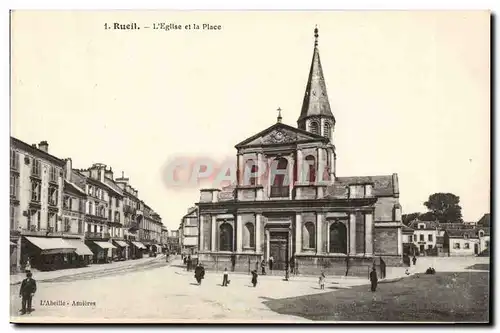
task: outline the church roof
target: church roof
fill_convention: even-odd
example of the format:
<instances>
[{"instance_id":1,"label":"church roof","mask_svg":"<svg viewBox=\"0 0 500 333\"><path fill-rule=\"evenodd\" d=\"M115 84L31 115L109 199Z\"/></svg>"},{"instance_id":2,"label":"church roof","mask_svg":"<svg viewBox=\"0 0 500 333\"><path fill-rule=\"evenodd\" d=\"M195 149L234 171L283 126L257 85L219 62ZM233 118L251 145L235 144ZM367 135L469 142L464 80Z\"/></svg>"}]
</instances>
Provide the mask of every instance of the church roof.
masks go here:
<instances>
[{"instance_id":1,"label":"church roof","mask_svg":"<svg viewBox=\"0 0 500 333\"><path fill-rule=\"evenodd\" d=\"M373 184L373 195L377 197L378 196L392 196L398 193L398 189L394 185L394 175L380 175L378 176L370 176L348 177L337 177L333 185L328 187L327 192L328 193L327 197L333 199L344 198L348 198L348 189L350 185Z\"/></svg>"},{"instance_id":2,"label":"church roof","mask_svg":"<svg viewBox=\"0 0 500 333\"><path fill-rule=\"evenodd\" d=\"M332 118L335 122L335 119L331 111L327 93L325 81L321 64L318 46L318 30L316 27L315 32L315 43L311 65L305 92L300 116L298 120L299 122L305 118L313 116L323 116Z\"/></svg>"},{"instance_id":3,"label":"church roof","mask_svg":"<svg viewBox=\"0 0 500 333\"><path fill-rule=\"evenodd\" d=\"M254 135L237 144L234 148L239 148L245 146L258 146L270 144L274 144L310 141L321 141L328 142L328 138L300 129L278 122L273 125ZM276 135L279 131L280 135Z\"/></svg>"}]
</instances>

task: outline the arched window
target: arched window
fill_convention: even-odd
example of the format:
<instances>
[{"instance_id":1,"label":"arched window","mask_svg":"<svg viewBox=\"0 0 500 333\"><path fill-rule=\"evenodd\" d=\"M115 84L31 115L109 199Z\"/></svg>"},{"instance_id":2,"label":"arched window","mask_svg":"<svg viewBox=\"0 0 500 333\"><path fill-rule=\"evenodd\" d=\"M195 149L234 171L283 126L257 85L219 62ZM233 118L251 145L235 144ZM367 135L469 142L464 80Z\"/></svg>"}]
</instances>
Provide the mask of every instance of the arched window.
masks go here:
<instances>
[{"instance_id":1,"label":"arched window","mask_svg":"<svg viewBox=\"0 0 500 333\"><path fill-rule=\"evenodd\" d=\"M256 185L257 183L257 179L258 167L257 163L254 160L250 159L246 161L245 171L245 175L244 176L245 182L250 185Z\"/></svg>"},{"instance_id":2,"label":"arched window","mask_svg":"<svg viewBox=\"0 0 500 333\"><path fill-rule=\"evenodd\" d=\"M484 231L482 230L480 231L479 232L479 237L483 237L484 235Z\"/></svg>"},{"instance_id":3,"label":"arched window","mask_svg":"<svg viewBox=\"0 0 500 333\"><path fill-rule=\"evenodd\" d=\"M308 222L304 224L303 237L303 248L308 249L314 249L316 246L316 242L315 227L314 223L310 222Z\"/></svg>"},{"instance_id":4,"label":"arched window","mask_svg":"<svg viewBox=\"0 0 500 333\"><path fill-rule=\"evenodd\" d=\"M311 155L308 155L305 160L306 161L307 169L307 181L311 183L314 183L316 180L316 166L315 157Z\"/></svg>"},{"instance_id":5,"label":"arched window","mask_svg":"<svg viewBox=\"0 0 500 333\"><path fill-rule=\"evenodd\" d=\"M232 226L228 223L224 222L226 223L221 224L220 229L219 250L220 251L233 251L233 230Z\"/></svg>"},{"instance_id":6,"label":"arched window","mask_svg":"<svg viewBox=\"0 0 500 333\"><path fill-rule=\"evenodd\" d=\"M330 123L326 122L325 121L324 128L324 136L328 138L332 137L331 136L331 127Z\"/></svg>"},{"instance_id":7,"label":"arched window","mask_svg":"<svg viewBox=\"0 0 500 333\"><path fill-rule=\"evenodd\" d=\"M288 172L288 162L286 158L283 157L278 160L276 168L272 174L273 177L271 189L271 197L287 197L289 194L289 184L285 180L287 176Z\"/></svg>"},{"instance_id":8,"label":"arched window","mask_svg":"<svg viewBox=\"0 0 500 333\"><path fill-rule=\"evenodd\" d=\"M315 134L319 134L319 126L317 122L316 121L312 121L310 124L310 132Z\"/></svg>"},{"instance_id":9,"label":"arched window","mask_svg":"<svg viewBox=\"0 0 500 333\"><path fill-rule=\"evenodd\" d=\"M255 246L255 238L254 225L249 222L244 225L243 232L243 247L246 248L254 248Z\"/></svg>"},{"instance_id":10,"label":"arched window","mask_svg":"<svg viewBox=\"0 0 500 333\"><path fill-rule=\"evenodd\" d=\"M335 222L330 225L329 234L329 253L342 253L347 254L347 232L346 228L344 224L339 222Z\"/></svg>"}]
</instances>

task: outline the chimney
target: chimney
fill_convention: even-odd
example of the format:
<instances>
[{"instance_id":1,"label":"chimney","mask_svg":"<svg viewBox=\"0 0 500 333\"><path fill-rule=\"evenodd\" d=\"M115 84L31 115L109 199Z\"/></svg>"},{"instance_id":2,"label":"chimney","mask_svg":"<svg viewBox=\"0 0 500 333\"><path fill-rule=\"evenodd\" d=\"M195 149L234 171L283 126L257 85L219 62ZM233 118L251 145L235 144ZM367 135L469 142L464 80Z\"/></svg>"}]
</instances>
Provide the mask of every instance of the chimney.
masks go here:
<instances>
[{"instance_id":1,"label":"chimney","mask_svg":"<svg viewBox=\"0 0 500 333\"><path fill-rule=\"evenodd\" d=\"M68 182L69 181L71 180L72 166L72 162L71 158L67 158L66 160L65 158L65 178Z\"/></svg>"},{"instance_id":2,"label":"chimney","mask_svg":"<svg viewBox=\"0 0 500 333\"><path fill-rule=\"evenodd\" d=\"M40 150L45 151L43 152L48 153L48 145L47 141L41 141L38 146Z\"/></svg>"},{"instance_id":3,"label":"chimney","mask_svg":"<svg viewBox=\"0 0 500 333\"><path fill-rule=\"evenodd\" d=\"M108 171L107 169L105 172L105 177L112 180L114 179L113 176L113 172L111 166Z\"/></svg>"},{"instance_id":4,"label":"chimney","mask_svg":"<svg viewBox=\"0 0 500 333\"><path fill-rule=\"evenodd\" d=\"M397 173L393 173L392 177L393 189L394 197L399 197L399 186L398 177Z\"/></svg>"}]
</instances>

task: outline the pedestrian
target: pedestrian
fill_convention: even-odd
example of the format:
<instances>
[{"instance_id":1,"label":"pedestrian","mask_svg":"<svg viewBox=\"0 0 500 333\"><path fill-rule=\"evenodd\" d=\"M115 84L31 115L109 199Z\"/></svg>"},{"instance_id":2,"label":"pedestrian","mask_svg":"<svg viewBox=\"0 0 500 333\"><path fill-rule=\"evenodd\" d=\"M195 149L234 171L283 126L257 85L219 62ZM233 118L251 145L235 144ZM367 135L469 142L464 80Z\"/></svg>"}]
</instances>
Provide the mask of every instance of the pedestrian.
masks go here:
<instances>
[{"instance_id":1,"label":"pedestrian","mask_svg":"<svg viewBox=\"0 0 500 333\"><path fill-rule=\"evenodd\" d=\"M257 282L258 274L256 270L254 270L250 273L252 273L252 278L251 282L254 288L255 286L256 288Z\"/></svg>"},{"instance_id":2,"label":"pedestrian","mask_svg":"<svg viewBox=\"0 0 500 333\"><path fill-rule=\"evenodd\" d=\"M286 265L285 274L285 281L289 281L289 267L290 266Z\"/></svg>"},{"instance_id":3,"label":"pedestrian","mask_svg":"<svg viewBox=\"0 0 500 333\"><path fill-rule=\"evenodd\" d=\"M31 266L30 259L28 258L25 265L25 271L26 273L31 272Z\"/></svg>"},{"instance_id":4,"label":"pedestrian","mask_svg":"<svg viewBox=\"0 0 500 333\"><path fill-rule=\"evenodd\" d=\"M266 265L266 261L263 259L261 263L261 268L262 272L261 273L262 275L266 275L266 270L265 272Z\"/></svg>"},{"instance_id":5,"label":"pedestrian","mask_svg":"<svg viewBox=\"0 0 500 333\"><path fill-rule=\"evenodd\" d=\"M234 254L231 255L231 261L232 269L233 273L235 271L236 261L236 255Z\"/></svg>"},{"instance_id":6,"label":"pedestrian","mask_svg":"<svg viewBox=\"0 0 500 333\"><path fill-rule=\"evenodd\" d=\"M204 277L205 273L203 266L200 263L196 266L195 271L195 278L199 285L201 285L201 282Z\"/></svg>"},{"instance_id":7,"label":"pedestrian","mask_svg":"<svg viewBox=\"0 0 500 333\"><path fill-rule=\"evenodd\" d=\"M36 282L32 277L32 272L27 272L26 277L21 284L19 295L22 299L22 305L21 314L25 314L26 312L30 313L33 311L32 306L32 299L37 289Z\"/></svg>"},{"instance_id":8,"label":"pedestrian","mask_svg":"<svg viewBox=\"0 0 500 333\"><path fill-rule=\"evenodd\" d=\"M188 255L187 260L187 271L190 271L192 267L191 268L192 262L191 255Z\"/></svg>"},{"instance_id":9,"label":"pedestrian","mask_svg":"<svg viewBox=\"0 0 500 333\"><path fill-rule=\"evenodd\" d=\"M295 258L293 255L290 259L290 268L292 276L294 273L295 275Z\"/></svg>"},{"instance_id":10,"label":"pedestrian","mask_svg":"<svg viewBox=\"0 0 500 333\"><path fill-rule=\"evenodd\" d=\"M224 269L223 278L222 286L228 286L229 282L228 275L227 267Z\"/></svg>"},{"instance_id":11,"label":"pedestrian","mask_svg":"<svg viewBox=\"0 0 500 333\"><path fill-rule=\"evenodd\" d=\"M324 272L322 272L319 278L318 282L320 289L324 290L326 276L325 276Z\"/></svg>"},{"instance_id":12,"label":"pedestrian","mask_svg":"<svg viewBox=\"0 0 500 333\"><path fill-rule=\"evenodd\" d=\"M414 267L416 265L417 259L415 255L414 255L412 259Z\"/></svg>"},{"instance_id":13,"label":"pedestrian","mask_svg":"<svg viewBox=\"0 0 500 333\"><path fill-rule=\"evenodd\" d=\"M372 271L370 274L371 287L371 291L374 292L375 292L377 287L378 279L375 266L374 268L373 266Z\"/></svg>"},{"instance_id":14,"label":"pedestrian","mask_svg":"<svg viewBox=\"0 0 500 333\"><path fill-rule=\"evenodd\" d=\"M274 260L273 256L270 256L269 261L269 269L271 272L272 274L273 268Z\"/></svg>"}]
</instances>

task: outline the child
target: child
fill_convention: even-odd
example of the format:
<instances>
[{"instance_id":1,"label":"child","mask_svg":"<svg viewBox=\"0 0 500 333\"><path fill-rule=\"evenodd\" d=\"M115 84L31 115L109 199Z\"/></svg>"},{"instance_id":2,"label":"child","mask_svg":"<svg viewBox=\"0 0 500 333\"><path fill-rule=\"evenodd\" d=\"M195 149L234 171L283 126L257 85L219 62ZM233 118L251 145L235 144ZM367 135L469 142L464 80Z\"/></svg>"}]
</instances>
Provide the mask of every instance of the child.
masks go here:
<instances>
[{"instance_id":1,"label":"child","mask_svg":"<svg viewBox=\"0 0 500 333\"><path fill-rule=\"evenodd\" d=\"M254 287L256 287L257 283L257 279L258 275L256 270L254 270L250 273L252 273L252 279L251 281Z\"/></svg>"},{"instance_id":2,"label":"child","mask_svg":"<svg viewBox=\"0 0 500 333\"><path fill-rule=\"evenodd\" d=\"M325 277L326 279L324 272L322 272L319 278L319 285L321 290L324 290L325 284Z\"/></svg>"}]
</instances>

